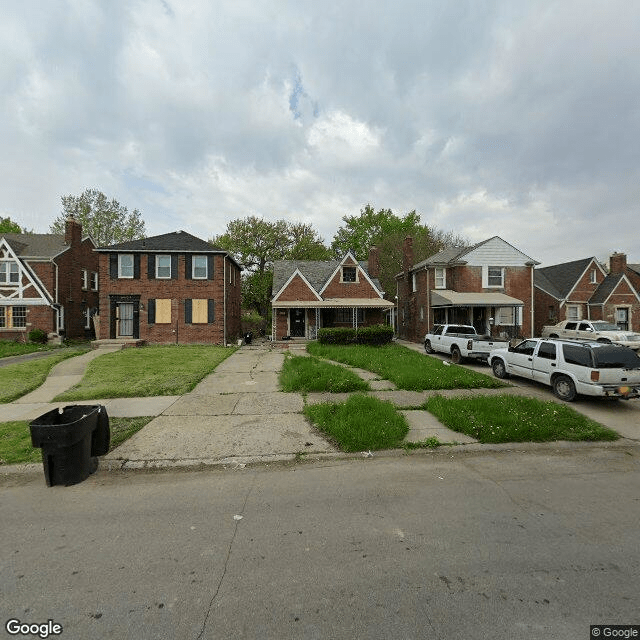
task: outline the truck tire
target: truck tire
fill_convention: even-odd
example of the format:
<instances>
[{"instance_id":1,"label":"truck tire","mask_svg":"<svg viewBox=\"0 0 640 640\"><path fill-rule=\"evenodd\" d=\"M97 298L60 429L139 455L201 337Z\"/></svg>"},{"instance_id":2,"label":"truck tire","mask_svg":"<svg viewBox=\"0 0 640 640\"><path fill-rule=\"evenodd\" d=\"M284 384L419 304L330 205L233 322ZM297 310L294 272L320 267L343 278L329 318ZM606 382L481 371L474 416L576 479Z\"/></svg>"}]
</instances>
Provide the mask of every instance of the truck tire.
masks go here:
<instances>
[{"instance_id":1,"label":"truck tire","mask_svg":"<svg viewBox=\"0 0 640 640\"><path fill-rule=\"evenodd\" d=\"M505 364L503 360L499 358L495 358L492 362L491 365L493 373L497 378L504 379L508 377L508 373L507 373Z\"/></svg>"},{"instance_id":2,"label":"truck tire","mask_svg":"<svg viewBox=\"0 0 640 640\"><path fill-rule=\"evenodd\" d=\"M569 376L559 375L554 378L552 383L554 394L560 399L567 402L573 401L577 395L575 385Z\"/></svg>"},{"instance_id":3,"label":"truck tire","mask_svg":"<svg viewBox=\"0 0 640 640\"><path fill-rule=\"evenodd\" d=\"M451 361L456 364L460 364L461 363L463 359L459 348L455 345L454 344L451 348Z\"/></svg>"},{"instance_id":4,"label":"truck tire","mask_svg":"<svg viewBox=\"0 0 640 640\"><path fill-rule=\"evenodd\" d=\"M428 354L433 354L434 352L434 350L431 345L430 340L425 340L424 344L425 352Z\"/></svg>"},{"instance_id":5,"label":"truck tire","mask_svg":"<svg viewBox=\"0 0 640 640\"><path fill-rule=\"evenodd\" d=\"M560 338L559 337L558 334L553 333L549 335L549 338L556 339Z\"/></svg>"}]
</instances>

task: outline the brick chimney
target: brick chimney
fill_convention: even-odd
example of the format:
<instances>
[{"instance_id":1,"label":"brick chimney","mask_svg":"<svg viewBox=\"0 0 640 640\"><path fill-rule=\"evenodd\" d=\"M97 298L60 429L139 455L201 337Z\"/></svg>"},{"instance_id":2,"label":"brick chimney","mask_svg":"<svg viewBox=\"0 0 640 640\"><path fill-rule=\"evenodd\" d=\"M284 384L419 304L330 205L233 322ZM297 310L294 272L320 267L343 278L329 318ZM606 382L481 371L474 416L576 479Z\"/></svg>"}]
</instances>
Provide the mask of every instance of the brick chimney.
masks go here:
<instances>
[{"instance_id":1,"label":"brick chimney","mask_svg":"<svg viewBox=\"0 0 640 640\"><path fill-rule=\"evenodd\" d=\"M623 273L626 271L627 263L627 258L626 254L616 252L610 256L610 273L615 274Z\"/></svg>"},{"instance_id":2,"label":"brick chimney","mask_svg":"<svg viewBox=\"0 0 640 640\"><path fill-rule=\"evenodd\" d=\"M403 271L406 275L410 270L413 266L414 262L413 247L413 240L411 236L407 236L404 241L402 249L403 265Z\"/></svg>"},{"instance_id":3,"label":"brick chimney","mask_svg":"<svg viewBox=\"0 0 640 640\"><path fill-rule=\"evenodd\" d=\"M80 244L82 237L82 225L78 223L73 215L69 215L66 220L65 225L65 233L64 242L70 246L75 246Z\"/></svg>"},{"instance_id":4,"label":"brick chimney","mask_svg":"<svg viewBox=\"0 0 640 640\"><path fill-rule=\"evenodd\" d=\"M369 250L368 265L368 269L369 275L373 278L379 277L380 271L380 262L379 249L375 246L371 246Z\"/></svg>"}]
</instances>

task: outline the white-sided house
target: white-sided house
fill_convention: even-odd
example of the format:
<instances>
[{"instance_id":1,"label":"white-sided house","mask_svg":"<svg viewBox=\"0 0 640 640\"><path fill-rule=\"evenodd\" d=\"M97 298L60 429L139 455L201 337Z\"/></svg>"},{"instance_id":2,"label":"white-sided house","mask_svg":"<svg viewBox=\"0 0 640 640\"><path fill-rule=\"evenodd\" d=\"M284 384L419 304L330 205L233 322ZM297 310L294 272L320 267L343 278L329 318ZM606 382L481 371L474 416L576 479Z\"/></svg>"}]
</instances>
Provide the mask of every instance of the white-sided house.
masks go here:
<instances>
[{"instance_id":1,"label":"white-sided house","mask_svg":"<svg viewBox=\"0 0 640 640\"><path fill-rule=\"evenodd\" d=\"M315 339L319 328L332 327L356 327L383 324L389 311L395 307L393 303L384 299L384 293L377 278L377 259L373 261L371 252L369 262L358 262L350 251L339 261L278 261L274 263L274 276L272 304L272 340L280 340L284 337ZM372 274L369 267L373 268Z\"/></svg>"}]
</instances>

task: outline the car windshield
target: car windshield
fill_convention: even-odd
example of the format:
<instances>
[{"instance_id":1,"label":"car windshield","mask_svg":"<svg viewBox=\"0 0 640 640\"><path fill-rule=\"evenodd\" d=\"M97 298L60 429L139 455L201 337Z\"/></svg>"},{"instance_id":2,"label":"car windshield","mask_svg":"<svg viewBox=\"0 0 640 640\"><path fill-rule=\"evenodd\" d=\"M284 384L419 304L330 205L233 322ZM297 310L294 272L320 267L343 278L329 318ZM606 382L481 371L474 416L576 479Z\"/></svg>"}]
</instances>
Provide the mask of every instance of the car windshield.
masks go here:
<instances>
[{"instance_id":1,"label":"car windshield","mask_svg":"<svg viewBox=\"0 0 640 640\"><path fill-rule=\"evenodd\" d=\"M593 350L596 368L612 368L635 369L640 369L640 357L633 351L627 347L614 345L594 345Z\"/></svg>"},{"instance_id":2,"label":"car windshield","mask_svg":"<svg viewBox=\"0 0 640 640\"><path fill-rule=\"evenodd\" d=\"M602 321L592 323L595 330L599 332L604 331L620 331L619 327L614 324Z\"/></svg>"}]
</instances>

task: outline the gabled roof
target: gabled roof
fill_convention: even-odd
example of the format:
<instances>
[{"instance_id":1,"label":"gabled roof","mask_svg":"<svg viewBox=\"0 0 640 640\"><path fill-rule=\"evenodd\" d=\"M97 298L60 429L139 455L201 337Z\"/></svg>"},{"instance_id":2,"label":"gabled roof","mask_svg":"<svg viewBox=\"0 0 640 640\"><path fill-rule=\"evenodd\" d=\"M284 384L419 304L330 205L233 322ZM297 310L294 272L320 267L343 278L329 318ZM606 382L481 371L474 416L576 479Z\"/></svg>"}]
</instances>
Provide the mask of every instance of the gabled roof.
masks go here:
<instances>
[{"instance_id":1,"label":"gabled roof","mask_svg":"<svg viewBox=\"0 0 640 640\"><path fill-rule=\"evenodd\" d=\"M53 258L69 248L69 245L65 243L63 234L24 234L6 233L1 236L5 238L17 257L24 258Z\"/></svg>"},{"instance_id":2,"label":"gabled roof","mask_svg":"<svg viewBox=\"0 0 640 640\"><path fill-rule=\"evenodd\" d=\"M105 252L123 251L134 252L154 252L158 251L170 253L172 252L227 253L226 250L214 247L209 243L184 231L181 230L173 232L136 240L127 241L122 243L97 248L96 251Z\"/></svg>"},{"instance_id":3,"label":"gabled roof","mask_svg":"<svg viewBox=\"0 0 640 640\"><path fill-rule=\"evenodd\" d=\"M589 304L601 304L605 302L618 285L623 278L623 274L619 273L606 275L606 277L596 290L589 300Z\"/></svg>"},{"instance_id":4,"label":"gabled roof","mask_svg":"<svg viewBox=\"0 0 640 640\"><path fill-rule=\"evenodd\" d=\"M534 285L559 299L563 299L567 297L587 268L593 260L599 265L595 257L592 257L583 259L551 266L537 269L534 272Z\"/></svg>"},{"instance_id":5,"label":"gabled roof","mask_svg":"<svg viewBox=\"0 0 640 640\"><path fill-rule=\"evenodd\" d=\"M640 275L640 264L627 264L627 267L639 275Z\"/></svg>"},{"instance_id":6,"label":"gabled roof","mask_svg":"<svg viewBox=\"0 0 640 640\"><path fill-rule=\"evenodd\" d=\"M368 263L364 261L357 262L350 251L340 260L318 261L279 260L274 262L273 291L274 300L297 271L313 289L315 294L320 296L340 267L348 257L352 258L363 271L366 277L382 296L382 289L379 280L370 276L367 269Z\"/></svg>"}]
</instances>

